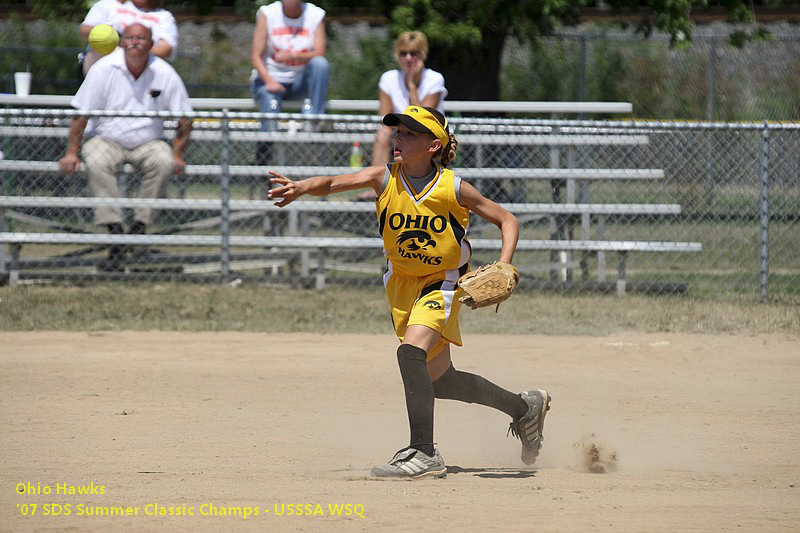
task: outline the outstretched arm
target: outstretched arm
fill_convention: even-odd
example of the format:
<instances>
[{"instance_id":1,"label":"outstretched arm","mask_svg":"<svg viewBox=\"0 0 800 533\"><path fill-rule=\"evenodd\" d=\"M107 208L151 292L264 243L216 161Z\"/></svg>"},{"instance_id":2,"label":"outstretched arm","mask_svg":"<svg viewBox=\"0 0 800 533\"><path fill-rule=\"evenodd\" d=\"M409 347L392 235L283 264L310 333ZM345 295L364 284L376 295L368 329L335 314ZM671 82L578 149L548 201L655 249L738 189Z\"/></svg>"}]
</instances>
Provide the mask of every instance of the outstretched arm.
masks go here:
<instances>
[{"instance_id":1,"label":"outstretched arm","mask_svg":"<svg viewBox=\"0 0 800 533\"><path fill-rule=\"evenodd\" d=\"M385 166L370 166L355 173L332 176L317 176L299 181L294 181L274 171L268 171L271 176L270 183L279 185L275 188L268 191L269 199L283 199L274 205L283 207L303 195L324 196L335 193L366 188L372 188L378 195L386 168Z\"/></svg>"},{"instance_id":2,"label":"outstretched arm","mask_svg":"<svg viewBox=\"0 0 800 533\"><path fill-rule=\"evenodd\" d=\"M461 180L459 204L499 227L501 231L502 245L500 260L511 264L519 236L519 223L514 215L493 201L485 198L475 187Z\"/></svg>"}]
</instances>

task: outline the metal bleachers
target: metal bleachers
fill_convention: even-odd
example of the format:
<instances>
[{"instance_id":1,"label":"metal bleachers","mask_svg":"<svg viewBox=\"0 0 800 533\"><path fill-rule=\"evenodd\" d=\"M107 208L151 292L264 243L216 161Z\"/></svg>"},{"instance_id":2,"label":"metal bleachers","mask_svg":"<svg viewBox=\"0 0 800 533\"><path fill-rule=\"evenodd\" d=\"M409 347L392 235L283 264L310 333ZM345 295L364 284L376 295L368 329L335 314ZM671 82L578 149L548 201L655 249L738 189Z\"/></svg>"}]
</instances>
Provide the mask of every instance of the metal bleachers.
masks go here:
<instances>
[{"instance_id":1,"label":"metal bleachers","mask_svg":"<svg viewBox=\"0 0 800 533\"><path fill-rule=\"evenodd\" d=\"M169 255L182 265L182 273L199 272L200 260L216 264L206 271L219 273L221 281L231 280L235 268L269 268L273 273L285 268L298 268L312 286L324 287L327 271L339 269L369 272L375 270L375 264L331 260L333 254L367 252L371 259L381 255L381 239L364 236L363 228L344 224L340 229L344 236L331 236L308 231L322 213L369 216L374 210L374 204L355 201L297 201L280 210L267 200L231 199L225 192L231 178L266 178L264 166L223 161L187 165L183 181L190 183L203 177L220 184L220 197L159 199L104 198L70 195L0 195L0 278L10 281L47 276L63 279L92 277L93 259L60 253L50 257L25 257L23 246L87 246L87 253L115 245L171 248ZM655 168L561 168L555 161L562 151L582 147L644 147L650 142L646 130L630 131L614 124L545 123L520 120L462 119L453 121L461 146L475 146L477 162L482 161L483 151L505 146L540 147L550 151L550 167L495 168L482 166L458 167L457 172L462 178L480 183L501 180L546 180L556 189L566 187L566 199L555 193L553 203L510 203L502 205L522 219L549 218L552 230L550 239L520 239L517 250L550 252L550 281L566 281L576 263L580 268L583 279L588 281L587 253L598 257L597 282L606 283L605 254L611 251L619 256L615 288L622 294L627 291L627 258L631 252L699 252L701 243L657 240L617 240L605 238L606 217L669 216L681 213L681 205L656 203L593 203L576 198L575 187L602 181L664 180L665 171ZM326 145L372 142L374 134L362 124L376 124L376 117L316 116L342 126L339 131L256 132L258 114L242 115L233 129L224 115L207 114L197 119L205 123L191 134L195 142L234 144L259 142ZM211 212L204 218L149 235L109 235L95 232L89 225L73 225L33 214L49 209L87 209L102 206L129 208L150 207L161 210ZM62 139L67 135L66 119L71 115L60 110L55 120L46 119L48 110L20 109L1 118L0 137L13 144L14 139ZM625 105L554 105L550 103L488 103L448 102L448 109L461 107L465 111L494 110L558 113L631 112ZM230 222L274 216L282 212L289 220L282 235L237 235L230 232ZM57 160L0 159L0 172L13 183L16 175L37 174L59 176ZM296 178L352 172L351 166L294 164L278 161L268 169ZM235 109L252 109L252 102L210 100L206 102L192 101L197 109L205 105ZM470 238L475 250L500 250L499 239ZM69 102L60 97L29 97L25 105L65 105ZM137 256L136 265L167 262L166 255L151 256ZM219 248L219 254L205 254L202 260L182 248ZM377 109L377 102L354 101L349 109L360 111ZM576 239L564 228L580 220L581 234ZM142 278L127 268L112 278ZM287 114L279 117L300 122L309 117ZM333 109L348 107L346 101L331 101ZM590 237L589 224L596 222L596 238ZM136 174L133 168L125 164L120 173ZM583 254L578 263L571 260L571 253ZM29 231L30 226L42 226L46 231ZM95 272L98 279L108 279L107 273ZM26 224L24 230L14 227L14 222ZM10 104L10 99L0 96L0 103ZM211 231L215 234L179 234ZM362 128L354 128L360 119Z\"/></svg>"}]
</instances>

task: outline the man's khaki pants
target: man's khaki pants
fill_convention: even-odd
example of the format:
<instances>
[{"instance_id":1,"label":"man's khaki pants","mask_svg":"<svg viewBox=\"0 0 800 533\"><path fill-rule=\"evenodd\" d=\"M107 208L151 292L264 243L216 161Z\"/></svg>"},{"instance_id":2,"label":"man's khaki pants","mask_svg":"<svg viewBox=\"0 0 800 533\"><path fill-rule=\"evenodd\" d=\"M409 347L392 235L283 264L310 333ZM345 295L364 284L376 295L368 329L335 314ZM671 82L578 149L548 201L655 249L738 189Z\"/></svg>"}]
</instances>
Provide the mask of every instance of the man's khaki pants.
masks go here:
<instances>
[{"instance_id":1,"label":"man's khaki pants","mask_svg":"<svg viewBox=\"0 0 800 533\"><path fill-rule=\"evenodd\" d=\"M117 182L117 175L121 164L128 161L142 172L142 182L139 189L138 198L157 198L163 196L164 189L169 179L174 174L174 159L171 146L162 140L150 141L132 150L127 150L115 142L98 137L93 137L86 142L82 149L82 158L86 166L91 190L94 197L103 198L119 198L120 194ZM112 207L100 207L95 209L95 223L99 225L122 223L121 209ZM146 225L152 224L155 220L155 211L149 208L134 208L134 219Z\"/></svg>"}]
</instances>

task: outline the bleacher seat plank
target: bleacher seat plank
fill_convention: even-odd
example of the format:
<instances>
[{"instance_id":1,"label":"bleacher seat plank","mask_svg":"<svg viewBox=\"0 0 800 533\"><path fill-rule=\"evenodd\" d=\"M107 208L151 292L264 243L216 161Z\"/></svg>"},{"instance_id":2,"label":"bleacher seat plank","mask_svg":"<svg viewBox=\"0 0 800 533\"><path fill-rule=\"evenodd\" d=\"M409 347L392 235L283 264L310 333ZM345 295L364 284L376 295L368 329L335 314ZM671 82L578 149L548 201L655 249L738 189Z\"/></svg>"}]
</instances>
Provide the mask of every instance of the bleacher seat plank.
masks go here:
<instances>
[{"instance_id":1,"label":"bleacher seat plank","mask_svg":"<svg viewBox=\"0 0 800 533\"><path fill-rule=\"evenodd\" d=\"M220 246L222 242L221 236L213 235L133 235L87 234L10 232L0 232L0 242L20 244L141 245L206 246ZM518 241L517 250L546 251L554 250L565 251L665 252L702 252L702 244L694 242L654 241L609 241L587 240L529 240L523 239ZM381 238L348 237L249 236L232 235L229 239L230 247L269 247L347 249L370 248L382 248L383 242ZM502 245L501 240L491 239L476 239L469 241L474 249L499 250Z\"/></svg>"},{"instance_id":2,"label":"bleacher seat plank","mask_svg":"<svg viewBox=\"0 0 800 533\"><path fill-rule=\"evenodd\" d=\"M217 199L165 199L72 197L10 196L0 196L0 207L49 207L72 208L116 207L127 208L145 208L181 210L221 210L221 201ZM559 204L537 203L503 203L503 207L514 213L521 214L585 214L608 215L661 214L679 214L681 210L680 204ZM229 206L231 211L312 212L356 212L375 213L375 207L373 202L341 201L296 201L283 208L275 206L274 202L266 200L231 200Z\"/></svg>"},{"instance_id":3,"label":"bleacher seat plank","mask_svg":"<svg viewBox=\"0 0 800 533\"><path fill-rule=\"evenodd\" d=\"M648 180L663 179L665 175L663 169L609 169L497 168L477 168L466 167L456 169L457 175L465 179L516 179L563 180L568 179L591 180ZM288 176L297 177L307 177L319 175L335 175L353 172L353 168L346 166L284 166L230 165L227 172L231 176L266 176L267 170L272 170ZM0 171L53 173L59 172L58 161L49 161L2 160L0 164ZM185 173L190 176L218 176L221 171L220 165L187 165ZM132 173L136 170L130 165L124 165L122 170L127 173Z\"/></svg>"}]
</instances>

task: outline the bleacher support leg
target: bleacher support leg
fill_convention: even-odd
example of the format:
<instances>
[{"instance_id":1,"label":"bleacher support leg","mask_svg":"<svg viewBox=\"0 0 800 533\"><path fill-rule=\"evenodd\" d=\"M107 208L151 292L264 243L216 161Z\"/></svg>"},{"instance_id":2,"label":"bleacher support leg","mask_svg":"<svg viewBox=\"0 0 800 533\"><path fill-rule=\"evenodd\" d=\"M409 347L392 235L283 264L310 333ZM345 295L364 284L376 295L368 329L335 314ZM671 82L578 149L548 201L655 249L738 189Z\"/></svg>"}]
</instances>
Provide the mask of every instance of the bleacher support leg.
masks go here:
<instances>
[{"instance_id":1,"label":"bleacher support leg","mask_svg":"<svg viewBox=\"0 0 800 533\"><path fill-rule=\"evenodd\" d=\"M606 282L606 251L597 251L597 273L599 282ZM597 230L597 240L606 240L606 215L598 215Z\"/></svg>"},{"instance_id":2,"label":"bleacher support leg","mask_svg":"<svg viewBox=\"0 0 800 533\"><path fill-rule=\"evenodd\" d=\"M550 217L550 240L562 240L564 233L564 215L555 214ZM566 259L563 252L553 249L550 253L550 260L551 266L550 277L551 281L555 282L559 280L560 269L557 265L563 264ZM563 185L563 181L557 180L551 180L552 203L556 204L560 203L561 193L561 189Z\"/></svg>"},{"instance_id":3,"label":"bleacher support leg","mask_svg":"<svg viewBox=\"0 0 800 533\"><path fill-rule=\"evenodd\" d=\"M14 287L18 285L19 279L19 272L18 267L13 266L18 264L19 259L22 245L14 243L10 247L11 262L12 266L9 268L8 277L8 283L9 287Z\"/></svg>"},{"instance_id":4,"label":"bleacher support leg","mask_svg":"<svg viewBox=\"0 0 800 533\"><path fill-rule=\"evenodd\" d=\"M5 243L0 243L0 281L5 276L6 272L6 264L8 256L8 245ZM5 209L0 212L0 232L6 232L5 215Z\"/></svg>"},{"instance_id":5,"label":"bleacher support leg","mask_svg":"<svg viewBox=\"0 0 800 533\"><path fill-rule=\"evenodd\" d=\"M317 250L318 255L318 259L317 270L315 278L315 288L318 290L325 288L325 248L321 248Z\"/></svg>"},{"instance_id":6,"label":"bleacher support leg","mask_svg":"<svg viewBox=\"0 0 800 533\"><path fill-rule=\"evenodd\" d=\"M310 275L310 257L311 251L305 248L300 250L301 262L301 278L304 280L308 280ZM304 217L300 222L301 226L301 232L303 237L308 237L310 234L310 226L308 217Z\"/></svg>"},{"instance_id":7,"label":"bleacher support leg","mask_svg":"<svg viewBox=\"0 0 800 533\"><path fill-rule=\"evenodd\" d=\"M628 251L620 251L619 254L618 275L617 284L617 294L620 296L625 296L626 292L627 279L626 278L626 266Z\"/></svg>"},{"instance_id":8,"label":"bleacher support leg","mask_svg":"<svg viewBox=\"0 0 800 533\"><path fill-rule=\"evenodd\" d=\"M583 213L580 215L581 225L581 235L583 240L591 240L591 213ZM582 254L580 267L582 280L587 281L590 279L589 263L589 253L585 252ZM588 203L589 199L589 191L587 183L582 180L578 182L579 199L579 203Z\"/></svg>"}]
</instances>

